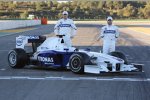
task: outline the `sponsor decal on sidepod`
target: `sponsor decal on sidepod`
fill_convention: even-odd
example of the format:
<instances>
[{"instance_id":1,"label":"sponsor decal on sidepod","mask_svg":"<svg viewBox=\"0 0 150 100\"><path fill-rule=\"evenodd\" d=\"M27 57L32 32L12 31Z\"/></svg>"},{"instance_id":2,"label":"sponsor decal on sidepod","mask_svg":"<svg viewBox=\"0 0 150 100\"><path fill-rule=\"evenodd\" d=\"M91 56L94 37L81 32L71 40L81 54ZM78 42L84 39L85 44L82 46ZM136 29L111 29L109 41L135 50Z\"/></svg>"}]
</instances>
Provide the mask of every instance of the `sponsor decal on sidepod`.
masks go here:
<instances>
[{"instance_id":1,"label":"sponsor decal on sidepod","mask_svg":"<svg viewBox=\"0 0 150 100\"><path fill-rule=\"evenodd\" d=\"M38 56L38 61L44 62L47 63L54 63L54 59L50 57L44 57Z\"/></svg>"}]
</instances>

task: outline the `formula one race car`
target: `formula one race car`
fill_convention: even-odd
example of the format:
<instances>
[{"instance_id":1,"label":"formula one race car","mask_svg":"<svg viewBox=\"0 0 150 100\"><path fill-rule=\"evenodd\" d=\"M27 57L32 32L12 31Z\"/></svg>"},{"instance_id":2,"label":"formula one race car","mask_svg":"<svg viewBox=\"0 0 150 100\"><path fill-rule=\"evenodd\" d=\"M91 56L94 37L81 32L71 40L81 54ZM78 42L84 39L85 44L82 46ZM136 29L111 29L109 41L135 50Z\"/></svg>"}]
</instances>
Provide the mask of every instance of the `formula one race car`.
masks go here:
<instances>
[{"instance_id":1,"label":"formula one race car","mask_svg":"<svg viewBox=\"0 0 150 100\"><path fill-rule=\"evenodd\" d=\"M44 36L22 36L16 37L16 48L10 51L8 55L8 62L10 67L15 68L22 68L26 65L32 65L48 67L55 68L67 68L71 70L72 72L77 73L85 73L83 72L91 73L95 73L97 74L103 72L142 72L142 69L143 65L141 64L128 64L126 57L123 53L119 52L112 52L109 54L105 54L98 52L93 52L88 49L89 50L83 50L77 49L74 47L67 47L64 42L63 37L65 35L57 35L57 37L50 37L46 39L46 37ZM32 52L26 52L24 48L27 43L31 43L32 45Z\"/></svg>"}]
</instances>

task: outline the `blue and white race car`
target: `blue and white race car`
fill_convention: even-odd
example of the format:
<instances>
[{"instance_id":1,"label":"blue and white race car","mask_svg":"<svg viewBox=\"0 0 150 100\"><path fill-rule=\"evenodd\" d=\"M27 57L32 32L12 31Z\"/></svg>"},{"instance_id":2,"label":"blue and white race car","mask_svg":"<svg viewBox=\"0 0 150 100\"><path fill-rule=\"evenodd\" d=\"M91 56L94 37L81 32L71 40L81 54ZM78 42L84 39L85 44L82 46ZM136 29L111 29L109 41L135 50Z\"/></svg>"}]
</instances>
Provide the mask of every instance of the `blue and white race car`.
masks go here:
<instances>
[{"instance_id":1,"label":"blue and white race car","mask_svg":"<svg viewBox=\"0 0 150 100\"><path fill-rule=\"evenodd\" d=\"M65 35L57 35L57 37L50 37L46 39L46 37L44 36L22 36L16 37L16 48L10 51L8 55L8 62L10 67L15 68L22 68L26 65L34 65L46 67L55 68L67 68L71 70L72 72L77 73L83 73L85 72L98 74L102 72L142 72L142 69L143 65L141 64L128 64L126 57L123 53L119 52L113 52L108 55L100 52L93 52L89 50L83 50L77 49L74 47L67 47L64 43L63 36ZM25 49L25 45L29 43L33 44L32 45L32 52L26 52Z\"/></svg>"}]
</instances>

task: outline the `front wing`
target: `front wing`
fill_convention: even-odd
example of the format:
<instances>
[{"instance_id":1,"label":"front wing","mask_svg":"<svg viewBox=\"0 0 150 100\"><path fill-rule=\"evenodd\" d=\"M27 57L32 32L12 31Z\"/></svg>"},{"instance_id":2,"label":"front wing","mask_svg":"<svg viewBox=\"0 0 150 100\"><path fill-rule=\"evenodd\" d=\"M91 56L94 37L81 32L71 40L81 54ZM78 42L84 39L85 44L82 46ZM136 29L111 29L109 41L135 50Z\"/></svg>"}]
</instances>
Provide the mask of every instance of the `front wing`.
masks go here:
<instances>
[{"instance_id":1,"label":"front wing","mask_svg":"<svg viewBox=\"0 0 150 100\"><path fill-rule=\"evenodd\" d=\"M92 73L99 74L102 72L143 72L142 67L143 69L143 65L141 64L132 64L128 65L124 64L119 65L121 66L116 66L114 69L112 66L100 65L85 65L84 68L84 72L88 73Z\"/></svg>"}]
</instances>

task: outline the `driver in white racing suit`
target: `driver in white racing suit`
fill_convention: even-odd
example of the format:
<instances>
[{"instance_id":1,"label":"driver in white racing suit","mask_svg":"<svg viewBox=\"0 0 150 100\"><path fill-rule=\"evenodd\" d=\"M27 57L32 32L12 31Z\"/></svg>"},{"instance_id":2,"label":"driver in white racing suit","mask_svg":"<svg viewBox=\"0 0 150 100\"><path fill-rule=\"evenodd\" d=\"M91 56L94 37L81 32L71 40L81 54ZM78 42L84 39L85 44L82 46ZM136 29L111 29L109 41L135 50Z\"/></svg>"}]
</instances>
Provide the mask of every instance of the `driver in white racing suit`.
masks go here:
<instances>
[{"instance_id":1,"label":"driver in white racing suit","mask_svg":"<svg viewBox=\"0 0 150 100\"><path fill-rule=\"evenodd\" d=\"M101 31L101 35L100 36L103 40L103 53L107 54L111 52L115 51L115 44L117 39L119 35L118 28L117 26L112 25L113 18L110 16L108 17L107 18L107 25L103 27L102 27Z\"/></svg>"},{"instance_id":2,"label":"driver in white racing suit","mask_svg":"<svg viewBox=\"0 0 150 100\"><path fill-rule=\"evenodd\" d=\"M64 41L64 42L67 47L71 47L72 46L71 39L72 38L76 35L76 31L77 29L73 21L73 20L68 18L68 13L69 12L65 11L62 13L63 17L63 18L59 20L58 21L54 28L54 33L57 35L66 35L63 37Z\"/></svg>"}]
</instances>

